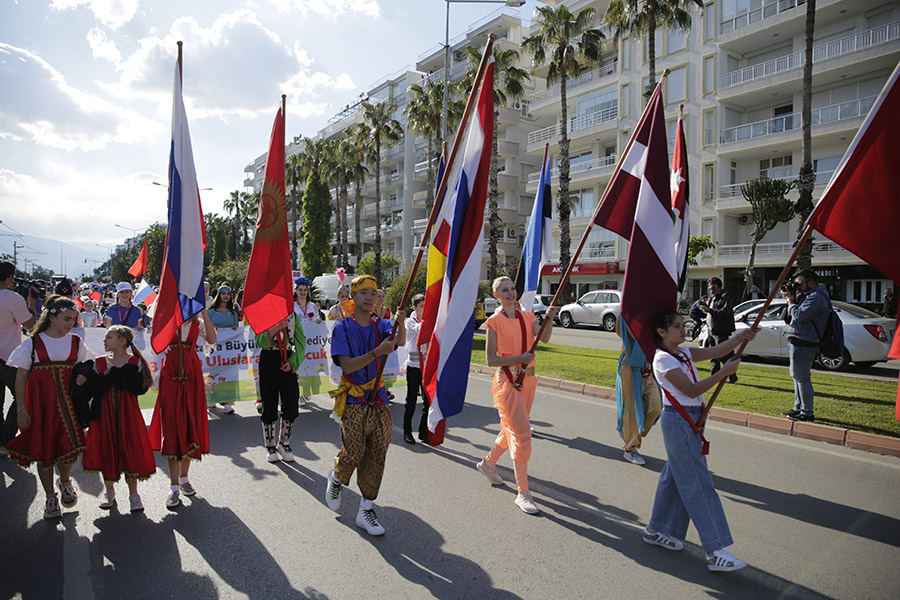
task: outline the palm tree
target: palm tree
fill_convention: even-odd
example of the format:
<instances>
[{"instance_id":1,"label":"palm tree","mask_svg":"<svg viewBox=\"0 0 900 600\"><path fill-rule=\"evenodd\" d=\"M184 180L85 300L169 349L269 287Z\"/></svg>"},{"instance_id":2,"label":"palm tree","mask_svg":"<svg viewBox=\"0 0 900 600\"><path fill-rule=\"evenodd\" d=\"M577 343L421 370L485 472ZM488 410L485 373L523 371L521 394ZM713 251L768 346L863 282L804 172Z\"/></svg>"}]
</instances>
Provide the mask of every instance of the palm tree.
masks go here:
<instances>
[{"instance_id":1,"label":"palm tree","mask_svg":"<svg viewBox=\"0 0 900 600\"><path fill-rule=\"evenodd\" d=\"M397 105L386 101L373 104L363 101L364 118L370 129L374 144L375 158L375 190L376 194L375 211L375 279L381 282L381 220L380 205L381 201L380 190L380 167L382 142L394 144L400 140L403 132L400 124L392 115L397 111Z\"/></svg>"},{"instance_id":2,"label":"palm tree","mask_svg":"<svg viewBox=\"0 0 900 600\"><path fill-rule=\"evenodd\" d=\"M667 26L678 31L687 31L691 26L690 3L703 9L703 0L611 0L603 22L615 29L616 39L627 33L641 34L646 31L648 40L649 84L643 95L648 99L656 85L655 33L660 26Z\"/></svg>"},{"instance_id":3,"label":"palm tree","mask_svg":"<svg viewBox=\"0 0 900 600\"><path fill-rule=\"evenodd\" d=\"M364 247L361 235L361 215L364 204L362 193L362 189L369 172L365 165L375 163L375 156L374 147L371 142L372 137L368 125L364 123L357 123L346 130L353 144L353 165L351 169L350 177L354 184L355 196L354 225L356 248L357 268L364 255Z\"/></svg>"},{"instance_id":4,"label":"palm tree","mask_svg":"<svg viewBox=\"0 0 900 600\"><path fill-rule=\"evenodd\" d=\"M348 190L351 180L351 175L357 164L358 153L352 140L346 137L336 141L333 147L333 163L337 180L337 193L336 204L337 208L336 229L338 248L338 260L339 266L346 267L348 254L347 221L347 208L349 203Z\"/></svg>"},{"instance_id":5,"label":"palm tree","mask_svg":"<svg viewBox=\"0 0 900 600\"><path fill-rule=\"evenodd\" d=\"M521 98L524 93L524 82L531 79L525 70L516 66L520 56L518 51L511 49L504 50L498 46L493 46L494 70L494 103L492 147L488 193L488 249L489 257L487 271L488 280L494 280L498 275L499 270L497 245L499 238L499 232L502 221L499 216L498 198L499 194L498 186L499 154L497 122L501 107L508 108L510 102ZM481 51L469 45L466 50L469 60L469 69L463 86L470 90L474 83L481 57Z\"/></svg>"},{"instance_id":6,"label":"palm tree","mask_svg":"<svg viewBox=\"0 0 900 600\"><path fill-rule=\"evenodd\" d=\"M597 29L590 27L595 15L594 8L585 8L576 17L563 4L555 9L549 6L537 7L538 16L533 22L533 26L537 26L537 32L523 40L522 48L533 56L532 73L549 59L548 69L546 78L548 85L558 80L560 87L560 100L561 118L559 148L559 187L558 208L560 231L560 265L563 271L567 270L570 261L571 243L569 224L570 209L569 194L570 169L568 132L567 81L570 74L577 74L584 68L600 64L603 34ZM568 301L568 289L563 289L563 300Z\"/></svg>"},{"instance_id":7,"label":"palm tree","mask_svg":"<svg viewBox=\"0 0 900 600\"><path fill-rule=\"evenodd\" d=\"M287 201L293 227L291 242L292 268L297 270L298 262L298 239L300 214L302 210L302 189L308 175L307 156L301 152L288 156L285 164L286 182L290 189Z\"/></svg>"},{"instance_id":8,"label":"palm tree","mask_svg":"<svg viewBox=\"0 0 900 600\"><path fill-rule=\"evenodd\" d=\"M247 198L250 194L235 189L224 202L224 208L230 216L231 214L233 231L233 246L232 259L239 259L241 252L241 244L246 232L242 233L242 227L244 207L247 202Z\"/></svg>"},{"instance_id":9,"label":"palm tree","mask_svg":"<svg viewBox=\"0 0 900 600\"><path fill-rule=\"evenodd\" d=\"M241 246L242 252L249 252L252 241L248 232L249 228L253 227L257 221L259 206L260 194L259 190L252 193L241 192L241 203L239 223L242 242Z\"/></svg>"},{"instance_id":10,"label":"palm tree","mask_svg":"<svg viewBox=\"0 0 900 600\"><path fill-rule=\"evenodd\" d=\"M805 27L805 41L802 83L801 132L801 166L798 183L799 196L795 209L799 216L798 239L802 236L806 221L813 210L812 195L815 184L815 174L812 167L811 150L811 111L813 50L816 0L807 0L807 5ZM798 269L810 269L812 262L812 239L808 239L798 256L797 263Z\"/></svg>"}]
</instances>

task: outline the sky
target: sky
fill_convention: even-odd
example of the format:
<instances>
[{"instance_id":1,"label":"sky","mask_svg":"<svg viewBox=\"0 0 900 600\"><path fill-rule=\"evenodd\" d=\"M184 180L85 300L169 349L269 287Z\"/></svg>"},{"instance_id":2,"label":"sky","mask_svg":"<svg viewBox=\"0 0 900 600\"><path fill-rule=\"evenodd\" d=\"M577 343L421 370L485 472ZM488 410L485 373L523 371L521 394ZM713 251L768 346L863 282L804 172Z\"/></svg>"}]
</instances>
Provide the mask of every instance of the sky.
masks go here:
<instances>
[{"instance_id":1,"label":"sky","mask_svg":"<svg viewBox=\"0 0 900 600\"><path fill-rule=\"evenodd\" d=\"M444 41L446 3L439 0L0 0L0 254L13 252L11 230L29 236L72 242L118 244L133 233L115 224L139 230L166 219L166 190L152 182L166 183L171 130L172 90L178 40L183 41L184 97L200 187L203 211L223 213L222 204L232 191L243 189L244 167L265 151L282 94L287 94L287 137L315 135L333 115L382 77L415 62L419 54ZM452 3L450 11L450 38L462 32L474 21L498 9L499 5ZM532 0L520 9L522 18L529 18L537 2Z\"/></svg>"}]
</instances>

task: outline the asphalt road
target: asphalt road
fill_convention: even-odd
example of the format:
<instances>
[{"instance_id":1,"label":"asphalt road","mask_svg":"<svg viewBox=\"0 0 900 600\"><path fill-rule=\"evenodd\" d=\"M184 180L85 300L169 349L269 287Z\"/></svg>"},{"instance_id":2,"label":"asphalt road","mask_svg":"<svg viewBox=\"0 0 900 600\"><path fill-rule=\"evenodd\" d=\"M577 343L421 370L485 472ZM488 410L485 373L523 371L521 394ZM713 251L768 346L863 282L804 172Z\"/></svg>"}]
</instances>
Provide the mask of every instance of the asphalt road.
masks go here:
<instances>
[{"instance_id":1,"label":"asphalt road","mask_svg":"<svg viewBox=\"0 0 900 600\"><path fill-rule=\"evenodd\" d=\"M121 505L108 514L98 508L102 482L75 467L80 503L57 522L42 521L43 496L34 473L7 461L0 463L1 527L5 548L0 585L0 598L49 599L191 598L440 599L645 598L891 598L900 590L900 502L900 460L711 422L706 433L712 444L709 461L736 543L731 550L751 565L736 574L709 574L692 528L684 552L674 553L642 543L639 532L650 516L656 482L665 459L660 432L654 429L644 446L645 468L624 463L615 424L615 406L608 402L539 388L532 415L536 433L530 471L532 489L542 514L528 517L513 504L515 489L508 455L498 465L507 485L493 489L473 465L489 448L498 429L487 377L472 375L465 411L452 419L444 447L406 446L396 428L377 510L388 534L373 539L354 525L358 499L354 486L346 489L339 514L324 506L325 479L339 444L339 428L328 416L329 401L320 395L300 414L295 431L296 464L266 463L258 417L250 403L238 403L236 416L226 417L214 408L210 418L213 453L191 469L198 495L173 512L163 506L169 480L162 469L140 487L147 511L128 515L125 483L117 485ZM403 407L393 406L396 424Z\"/></svg>"}]
</instances>

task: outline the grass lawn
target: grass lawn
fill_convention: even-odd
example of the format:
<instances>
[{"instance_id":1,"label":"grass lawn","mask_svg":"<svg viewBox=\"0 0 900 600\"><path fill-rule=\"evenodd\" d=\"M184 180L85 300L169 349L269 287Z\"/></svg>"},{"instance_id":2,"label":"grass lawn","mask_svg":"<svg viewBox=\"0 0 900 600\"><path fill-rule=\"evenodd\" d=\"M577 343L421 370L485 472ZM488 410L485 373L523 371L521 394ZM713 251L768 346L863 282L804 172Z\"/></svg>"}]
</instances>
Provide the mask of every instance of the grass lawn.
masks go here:
<instances>
[{"instance_id":1,"label":"grass lawn","mask_svg":"<svg viewBox=\"0 0 900 600\"><path fill-rule=\"evenodd\" d=\"M815 407L816 423L900 438L900 423L895 419L896 382L850 377L813 371L812 380L815 393ZM716 406L775 416L791 407L793 400L793 384L786 368L776 368L743 363L738 371L739 383L735 385L726 384L716 401ZM536 373L545 376L613 388L619 352L553 344L541 344L537 352ZM476 336L473 343L472 362L485 365L485 338ZM700 364L699 370L701 378L709 376L709 362Z\"/></svg>"}]
</instances>

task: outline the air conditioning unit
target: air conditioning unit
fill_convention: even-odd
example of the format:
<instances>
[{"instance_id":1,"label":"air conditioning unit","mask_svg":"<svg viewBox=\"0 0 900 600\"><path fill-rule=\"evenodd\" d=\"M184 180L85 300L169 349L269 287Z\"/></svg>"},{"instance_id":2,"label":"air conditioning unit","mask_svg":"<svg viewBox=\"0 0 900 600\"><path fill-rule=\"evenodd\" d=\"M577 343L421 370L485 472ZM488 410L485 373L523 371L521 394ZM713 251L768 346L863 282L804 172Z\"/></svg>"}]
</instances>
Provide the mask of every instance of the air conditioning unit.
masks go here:
<instances>
[{"instance_id":1,"label":"air conditioning unit","mask_svg":"<svg viewBox=\"0 0 900 600\"><path fill-rule=\"evenodd\" d=\"M517 229L513 228L507 228L506 235L507 238L512 239L516 239L518 235Z\"/></svg>"},{"instance_id":2,"label":"air conditioning unit","mask_svg":"<svg viewBox=\"0 0 900 600\"><path fill-rule=\"evenodd\" d=\"M740 216L739 221L741 225L749 225L754 223L754 220L752 216L753 215L747 214Z\"/></svg>"}]
</instances>

